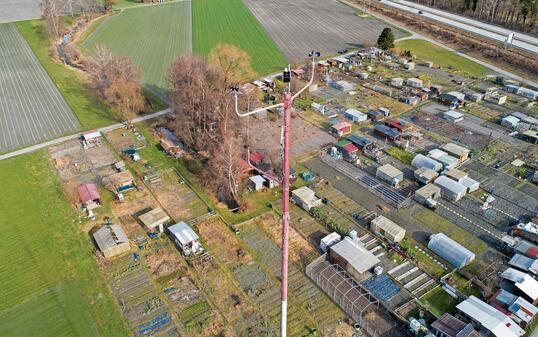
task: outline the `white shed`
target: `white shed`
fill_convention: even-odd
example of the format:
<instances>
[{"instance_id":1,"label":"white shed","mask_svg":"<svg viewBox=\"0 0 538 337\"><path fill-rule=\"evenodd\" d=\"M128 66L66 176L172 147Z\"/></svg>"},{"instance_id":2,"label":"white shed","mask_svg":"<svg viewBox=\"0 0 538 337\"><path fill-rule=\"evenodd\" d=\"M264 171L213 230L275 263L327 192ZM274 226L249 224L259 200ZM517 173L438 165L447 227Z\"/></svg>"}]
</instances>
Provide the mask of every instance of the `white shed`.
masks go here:
<instances>
[{"instance_id":1,"label":"white shed","mask_svg":"<svg viewBox=\"0 0 538 337\"><path fill-rule=\"evenodd\" d=\"M403 84L403 79L398 77L399 78L395 78L391 79L390 84L391 86L396 87L401 87Z\"/></svg>"},{"instance_id":2,"label":"white shed","mask_svg":"<svg viewBox=\"0 0 538 337\"><path fill-rule=\"evenodd\" d=\"M249 177L249 188L253 191L257 191L263 189L265 181L267 181L260 175L254 175L256 176Z\"/></svg>"},{"instance_id":3,"label":"white shed","mask_svg":"<svg viewBox=\"0 0 538 337\"><path fill-rule=\"evenodd\" d=\"M442 195L446 198L451 200L456 201L460 200L465 195L467 191L467 187L445 176L439 176L434 182L434 184L440 187Z\"/></svg>"},{"instance_id":4,"label":"white shed","mask_svg":"<svg viewBox=\"0 0 538 337\"><path fill-rule=\"evenodd\" d=\"M521 120L513 116L507 116L501 119L501 125L512 129L516 128L520 121Z\"/></svg>"},{"instance_id":5,"label":"white shed","mask_svg":"<svg viewBox=\"0 0 538 337\"><path fill-rule=\"evenodd\" d=\"M404 177L403 172L399 170L393 166L389 164L385 164L385 165L378 167L376 173L376 177L384 181L393 186L397 186L402 182Z\"/></svg>"},{"instance_id":6,"label":"white shed","mask_svg":"<svg viewBox=\"0 0 538 337\"><path fill-rule=\"evenodd\" d=\"M423 81L417 78L410 78L406 80L406 84L411 87L418 88L422 88L423 86Z\"/></svg>"},{"instance_id":7,"label":"white shed","mask_svg":"<svg viewBox=\"0 0 538 337\"><path fill-rule=\"evenodd\" d=\"M181 222L172 226L168 227L168 230L172 236L173 240L182 251L186 255L196 254L202 252L203 249L199 242L199 237L185 222Z\"/></svg>"},{"instance_id":8,"label":"white shed","mask_svg":"<svg viewBox=\"0 0 538 337\"><path fill-rule=\"evenodd\" d=\"M464 117L465 116L461 113L454 110L449 110L445 112L444 111L443 118L446 120L452 123L457 123L463 121Z\"/></svg>"},{"instance_id":9,"label":"white shed","mask_svg":"<svg viewBox=\"0 0 538 337\"><path fill-rule=\"evenodd\" d=\"M321 205L322 203L321 199L317 198L314 191L309 188L305 186L292 191L291 194L292 201L293 201L299 206L307 211L311 210L310 209Z\"/></svg>"},{"instance_id":10,"label":"white shed","mask_svg":"<svg viewBox=\"0 0 538 337\"><path fill-rule=\"evenodd\" d=\"M344 116L351 121L359 123L364 122L367 120L367 115L355 109L349 108L351 109L347 109L344 113Z\"/></svg>"},{"instance_id":11,"label":"white shed","mask_svg":"<svg viewBox=\"0 0 538 337\"><path fill-rule=\"evenodd\" d=\"M386 238L388 240L394 242L400 242L405 236L406 231L401 227L392 221L385 217L380 215L372 220L370 223L370 230L376 234Z\"/></svg>"}]
</instances>

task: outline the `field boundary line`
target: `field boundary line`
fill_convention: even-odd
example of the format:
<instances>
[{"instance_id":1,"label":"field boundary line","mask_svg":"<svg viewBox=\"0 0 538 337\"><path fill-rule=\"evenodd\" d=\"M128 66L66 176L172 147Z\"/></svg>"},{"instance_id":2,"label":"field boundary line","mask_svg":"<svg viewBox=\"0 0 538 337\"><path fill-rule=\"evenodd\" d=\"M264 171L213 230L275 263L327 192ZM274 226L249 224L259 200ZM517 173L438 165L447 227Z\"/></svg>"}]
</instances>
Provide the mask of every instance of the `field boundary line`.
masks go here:
<instances>
[{"instance_id":1,"label":"field boundary line","mask_svg":"<svg viewBox=\"0 0 538 337\"><path fill-rule=\"evenodd\" d=\"M6 159L33 152L47 147L53 145L61 143L70 140L78 138L82 131L76 133L37 144L14 151L10 152L0 155L0 160ZM138 123L157 118L167 114L171 112L170 108L148 115L139 117L132 120L132 123ZM108 131L114 130L125 126L123 123L117 123L96 129L94 129L102 133Z\"/></svg>"}]
</instances>

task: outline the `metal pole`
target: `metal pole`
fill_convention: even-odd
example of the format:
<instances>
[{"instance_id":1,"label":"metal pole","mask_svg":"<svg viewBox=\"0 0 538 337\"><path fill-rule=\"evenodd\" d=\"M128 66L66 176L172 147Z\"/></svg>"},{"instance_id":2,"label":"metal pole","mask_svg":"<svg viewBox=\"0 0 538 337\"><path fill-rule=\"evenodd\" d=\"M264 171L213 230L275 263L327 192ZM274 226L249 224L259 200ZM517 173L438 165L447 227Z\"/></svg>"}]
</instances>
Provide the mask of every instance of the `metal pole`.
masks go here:
<instances>
[{"instance_id":1,"label":"metal pole","mask_svg":"<svg viewBox=\"0 0 538 337\"><path fill-rule=\"evenodd\" d=\"M283 175L283 191L282 242L282 257L281 274L282 278L281 287L281 303L282 307L281 314L281 336L286 337L287 323L287 292L288 270L288 248L289 226L290 216L289 218L290 188L290 168L291 164L290 155L290 151L291 143L290 138L291 116L291 111L292 97L289 91L284 94L284 142Z\"/></svg>"},{"instance_id":2,"label":"metal pole","mask_svg":"<svg viewBox=\"0 0 538 337\"><path fill-rule=\"evenodd\" d=\"M288 90L284 94L284 102L251 111L240 113L238 107L238 93L239 89L236 87L232 89L234 96L234 106L236 114L240 117L245 117L260 112L280 107L284 107L283 150L283 177L282 181L283 189L282 246L281 283L281 337L287 337L287 293L288 271L288 250L289 228L290 219L289 215L290 189L291 151L290 153L291 145L290 133L291 125L291 107L293 100L309 87L314 82L315 58L320 56L319 52L312 51L309 55L312 59L311 72L311 77L309 81L303 88L293 95L291 93L291 82L288 86Z\"/></svg>"}]
</instances>

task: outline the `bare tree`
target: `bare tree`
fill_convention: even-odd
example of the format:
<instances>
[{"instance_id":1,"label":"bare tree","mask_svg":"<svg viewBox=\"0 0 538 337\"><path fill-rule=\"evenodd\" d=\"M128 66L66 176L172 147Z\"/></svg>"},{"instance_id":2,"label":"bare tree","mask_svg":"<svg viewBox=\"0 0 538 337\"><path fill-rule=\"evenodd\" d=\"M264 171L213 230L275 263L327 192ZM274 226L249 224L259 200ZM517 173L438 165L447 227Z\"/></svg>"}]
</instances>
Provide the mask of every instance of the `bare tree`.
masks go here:
<instances>
[{"instance_id":1,"label":"bare tree","mask_svg":"<svg viewBox=\"0 0 538 337\"><path fill-rule=\"evenodd\" d=\"M112 55L104 46L97 46L94 50L93 56L86 64L86 69L93 87L97 90L102 98L117 110L119 119L129 122L144 108L144 102L138 69L132 60L126 57L120 57Z\"/></svg>"},{"instance_id":2,"label":"bare tree","mask_svg":"<svg viewBox=\"0 0 538 337\"><path fill-rule=\"evenodd\" d=\"M171 127L180 137L186 145L195 150L207 149L212 136L212 132L217 122L214 112L218 105L213 85L215 76L208 67L204 60L197 56L189 55L180 57L173 63L170 69L171 105L174 112L171 117Z\"/></svg>"},{"instance_id":3,"label":"bare tree","mask_svg":"<svg viewBox=\"0 0 538 337\"><path fill-rule=\"evenodd\" d=\"M55 38L60 36L60 17L62 14L62 6L58 0L43 0L42 5L42 17L44 21L44 26L46 31L49 36Z\"/></svg>"},{"instance_id":4,"label":"bare tree","mask_svg":"<svg viewBox=\"0 0 538 337\"><path fill-rule=\"evenodd\" d=\"M236 47L228 45L219 45L210 52L208 59L209 65L203 59L191 55L178 58L171 67L170 81L171 87L171 99L173 111L169 125L183 142L194 150L208 153L205 183L214 190L222 201L229 201L238 202L240 198L241 175L244 169L241 165L241 156L245 142L241 136L241 124L235 113L230 88L245 82L255 75L250 65L250 57L243 51ZM259 100L257 94L253 94L247 102L252 106L257 105Z\"/></svg>"}]
</instances>

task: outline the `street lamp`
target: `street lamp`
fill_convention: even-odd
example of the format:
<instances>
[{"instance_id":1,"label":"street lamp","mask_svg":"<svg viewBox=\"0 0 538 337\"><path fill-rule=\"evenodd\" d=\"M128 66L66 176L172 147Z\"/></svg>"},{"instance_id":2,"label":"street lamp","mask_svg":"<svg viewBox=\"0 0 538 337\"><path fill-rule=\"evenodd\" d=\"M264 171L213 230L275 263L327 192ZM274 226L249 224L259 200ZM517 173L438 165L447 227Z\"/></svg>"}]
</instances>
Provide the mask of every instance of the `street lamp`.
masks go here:
<instances>
[{"instance_id":1,"label":"street lamp","mask_svg":"<svg viewBox=\"0 0 538 337\"><path fill-rule=\"evenodd\" d=\"M315 65L315 58L320 56L319 52L312 51L309 55L311 59L311 77L309 81L303 88L293 95L291 94L290 73L290 69L285 68L283 78L285 83L288 83L288 87L284 92L283 102L278 104L273 105L242 113L239 112L238 105L238 88L233 88L234 98L234 105L236 114L240 117L244 117L261 112L265 110L283 107L284 111L283 142L283 176L281 180L283 188L282 241L281 285L281 336L286 337L287 333L287 293L288 271L288 254L289 224L290 220L289 211L290 194L291 144L290 134L291 124L291 107L295 98L296 98L313 83L314 79ZM248 162L250 163L249 157Z\"/></svg>"}]
</instances>

